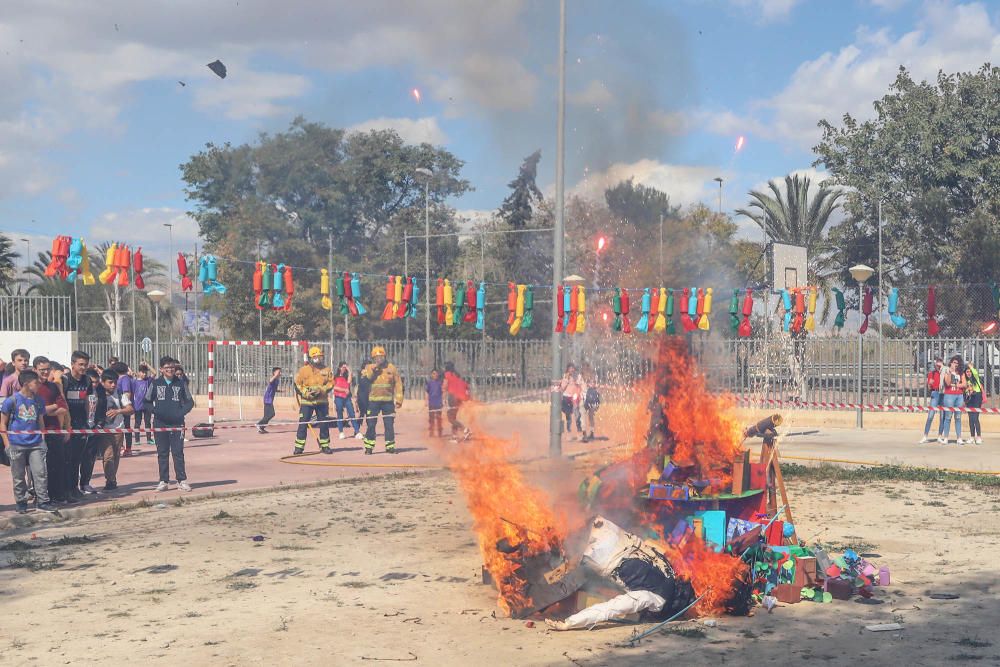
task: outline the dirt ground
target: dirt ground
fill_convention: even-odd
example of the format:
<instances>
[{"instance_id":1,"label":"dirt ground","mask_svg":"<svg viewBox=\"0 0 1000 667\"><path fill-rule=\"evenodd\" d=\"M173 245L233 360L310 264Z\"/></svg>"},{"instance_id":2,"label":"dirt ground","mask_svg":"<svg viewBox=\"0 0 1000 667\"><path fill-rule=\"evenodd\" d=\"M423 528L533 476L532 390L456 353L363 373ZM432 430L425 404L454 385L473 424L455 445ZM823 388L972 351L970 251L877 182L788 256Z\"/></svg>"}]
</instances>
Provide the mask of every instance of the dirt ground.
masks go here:
<instances>
[{"instance_id":1,"label":"dirt ground","mask_svg":"<svg viewBox=\"0 0 1000 667\"><path fill-rule=\"evenodd\" d=\"M322 487L281 490L190 502L171 498L167 504L8 531L0 540L0 602L0 663L7 665L110 663L246 665L346 665L406 662L423 665L465 665L486 660L497 665L636 665L669 659L687 665L784 663L814 659L826 664L937 665L957 660L1000 665L998 578L994 561L998 552L1000 496L994 491L919 483L875 483L859 489L849 483L789 481L800 537L858 550L891 569L893 582L870 601L790 604L746 618L721 617L713 628L698 620L681 622L633 647L621 646L640 626L619 626L563 633L499 617L493 589L480 583L480 559L466 508L449 472L340 479ZM903 631L873 633L864 624L902 622ZM930 600L931 592L957 593L956 600Z\"/></svg>"}]
</instances>

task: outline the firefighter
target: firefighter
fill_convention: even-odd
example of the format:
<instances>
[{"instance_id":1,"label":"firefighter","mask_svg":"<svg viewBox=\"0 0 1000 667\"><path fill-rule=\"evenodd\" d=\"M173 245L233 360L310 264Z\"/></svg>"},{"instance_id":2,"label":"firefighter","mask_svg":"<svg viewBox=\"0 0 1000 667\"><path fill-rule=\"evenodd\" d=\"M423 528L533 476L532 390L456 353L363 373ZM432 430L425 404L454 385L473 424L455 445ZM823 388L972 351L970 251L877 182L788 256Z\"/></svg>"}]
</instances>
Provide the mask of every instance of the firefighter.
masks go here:
<instances>
[{"instance_id":1,"label":"firefighter","mask_svg":"<svg viewBox=\"0 0 1000 667\"><path fill-rule=\"evenodd\" d=\"M307 429L314 416L319 426L318 443L323 454L333 454L330 445L330 428L328 395L335 385L332 370L324 364L324 355L319 347L313 346L308 351L309 361L297 371L294 382L299 408L298 423L293 454L302 454L305 448Z\"/></svg>"},{"instance_id":2,"label":"firefighter","mask_svg":"<svg viewBox=\"0 0 1000 667\"><path fill-rule=\"evenodd\" d=\"M363 378L371 382L368 409L366 413L367 427L364 439L365 455L373 454L375 443L377 417L381 413L383 417L386 452L395 455L394 412L403 405L403 383L397 368L387 361L385 349L380 346L375 346L372 351L372 362L365 366L362 372Z\"/></svg>"}]
</instances>

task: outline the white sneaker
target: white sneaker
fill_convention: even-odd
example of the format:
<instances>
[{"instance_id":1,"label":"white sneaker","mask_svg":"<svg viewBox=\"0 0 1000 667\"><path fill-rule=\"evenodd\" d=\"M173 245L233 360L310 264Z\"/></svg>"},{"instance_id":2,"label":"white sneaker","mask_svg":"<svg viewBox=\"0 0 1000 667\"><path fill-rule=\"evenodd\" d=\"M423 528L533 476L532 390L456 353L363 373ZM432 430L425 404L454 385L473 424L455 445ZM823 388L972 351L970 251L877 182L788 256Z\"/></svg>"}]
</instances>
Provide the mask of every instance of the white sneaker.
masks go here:
<instances>
[{"instance_id":1,"label":"white sneaker","mask_svg":"<svg viewBox=\"0 0 1000 667\"><path fill-rule=\"evenodd\" d=\"M929 442L930 441L928 437L926 436L924 436L919 442L918 444L924 444Z\"/></svg>"},{"instance_id":2,"label":"white sneaker","mask_svg":"<svg viewBox=\"0 0 1000 667\"><path fill-rule=\"evenodd\" d=\"M980 437L976 437L975 440L975 444L979 445L983 444L982 438Z\"/></svg>"},{"instance_id":3,"label":"white sneaker","mask_svg":"<svg viewBox=\"0 0 1000 667\"><path fill-rule=\"evenodd\" d=\"M345 433L341 431L339 434L339 439L344 439L347 437Z\"/></svg>"},{"instance_id":4,"label":"white sneaker","mask_svg":"<svg viewBox=\"0 0 1000 667\"><path fill-rule=\"evenodd\" d=\"M354 438L359 440L363 439L363 435L360 431L356 433L355 432Z\"/></svg>"},{"instance_id":5,"label":"white sneaker","mask_svg":"<svg viewBox=\"0 0 1000 667\"><path fill-rule=\"evenodd\" d=\"M98 493L96 489L95 489L90 485L88 484L81 487L81 492L85 495L93 495Z\"/></svg>"},{"instance_id":6,"label":"white sneaker","mask_svg":"<svg viewBox=\"0 0 1000 667\"><path fill-rule=\"evenodd\" d=\"M956 444L959 445L964 445L965 443L965 441L961 438L957 438Z\"/></svg>"},{"instance_id":7,"label":"white sneaker","mask_svg":"<svg viewBox=\"0 0 1000 667\"><path fill-rule=\"evenodd\" d=\"M948 442L947 438L941 437L940 436L937 440L938 443L941 444L948 444Z\"/></svg>"},{"instance_id":8,"label":"white sneaker","mask_svg":"<svg viewBox=\"0 0 1000 667\"><path fill-rule=\"evenodd\" d=\"M168 482L164 481L160 481L157 486L156 489L157 492L161 492L169 490L168 489Z\"/></svg>"},{"instance_id":9,"label":"white sneaker","mask_svg":"<svg viewBox=\"0 0 1000 667\"><path fill-rule=\"evenodd\" d=\"M191 491L191 486L186 482L188 481L184 480L178 482L178 488L182 491Z\"/></svg>"}]
</instances>

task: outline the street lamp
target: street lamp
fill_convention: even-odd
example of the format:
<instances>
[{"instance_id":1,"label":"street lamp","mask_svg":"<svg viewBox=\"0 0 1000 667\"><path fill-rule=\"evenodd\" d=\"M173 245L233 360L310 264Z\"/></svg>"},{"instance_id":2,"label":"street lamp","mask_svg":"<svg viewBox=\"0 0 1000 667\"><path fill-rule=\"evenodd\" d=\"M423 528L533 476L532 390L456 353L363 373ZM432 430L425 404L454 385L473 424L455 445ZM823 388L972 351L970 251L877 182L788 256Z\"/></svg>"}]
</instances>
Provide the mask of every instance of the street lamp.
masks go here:
<instances>
[{"instance_id":1,"label":"street lamp","mask_svg":"<svg viewBox=\"0 0 1000 667\"><path fill-rule=\"evenodd\" d=\"M429 343L431 339L430 314L431 312L430 303L430 266L429 243L430 234L429 215L429 185L434 176L433 170L423 167L415 168L415 173L423 178L425 186L425 292L426 296L425 301L425 327L426 339Z\"/></svg>"},{"instance_id":2,"label":"street lamp","mask_svg":"<svg viewBox=\"0 0 1000 667\"><path fill-rule=\"evenodd\" d=\"M155 319L155 352L154 357L155 363L159 363L160 356L159 341L159 305L166 294L160 290L152 290L147 293L147 297L154 303Z\"/></svg>"},{"instance_id":3,"label":"street lamp","mask_svg":"<svg viewBox=\"0 0 1000 667\"><path fill-rule=\"evenodd\" d=\"M723 177L715 177L713 180L719 183L719 194L718 198L719 204L718 203L719 210L719 214L723 213L722 212L722 199L723 181Z\"/></svg>"},{"instance_id":4,"label":"street lamp","mask_svg":"<svg viewBox=\"0 0 1000 667\"><path fill-rule=\"evenodd\" d=\"M163 223L164 227L168 228L169 242L169 252L167 265L168 267L168 283L169 299L168 303L173 303L173 279L172 275L173 273L172 268L173 256L172 233L172 223Z\"/></svg>"},{"instance_id":5,"label":"street lamp","mask_svg":"<svg viewBox=\"0 0 1000 667\"><path fill-rule=\"evenodd\" d=\"M862 381L863 367L863 335L859 329L858 340L858 365L857 376L858 404L856 424L857 428L863 428L863 385ZM853 266L849 270L852 278L856 280L858 284L859 296L859 313L863 300L863 291L865 282L873 275L875 269L863 264Z\"/></svg>"}]
</instances>

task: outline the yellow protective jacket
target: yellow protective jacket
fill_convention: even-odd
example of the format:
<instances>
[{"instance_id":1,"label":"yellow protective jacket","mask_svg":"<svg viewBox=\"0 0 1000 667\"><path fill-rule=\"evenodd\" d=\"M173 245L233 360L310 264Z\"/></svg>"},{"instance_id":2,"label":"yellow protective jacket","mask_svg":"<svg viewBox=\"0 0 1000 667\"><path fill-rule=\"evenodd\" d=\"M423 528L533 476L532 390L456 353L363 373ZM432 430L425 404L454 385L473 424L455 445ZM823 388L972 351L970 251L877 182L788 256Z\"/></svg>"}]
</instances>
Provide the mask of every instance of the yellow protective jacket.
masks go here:
<instances>
[{"instance_id":1,"label":"yellow protective jacket","mask_svg":"<svg viewBox=\"0 0 1000 667\"><path fill-rule=\"evenodd\" d=\"M311 405L320 405L328 403L328 395L334 386L334 379L332 370L326 366L318 366L311 364L306 364L297 371L294 381L300 404Z\"/></svg>"},{"instance_id":2,"label":"yellow protective jacket","mask_svg":"<svg viewBox=\"0 0 1000 667\"><path fill-rule=\"evenodd\" d=\"M365 378L372 380L372 384L369 396L369 401L392 401L398 404L403 404L403 383L397 368L392 363L386 363L384 367L378 368L374 363L370 363L363 369L362 374Z\"/></svg>"}]
</instances>

